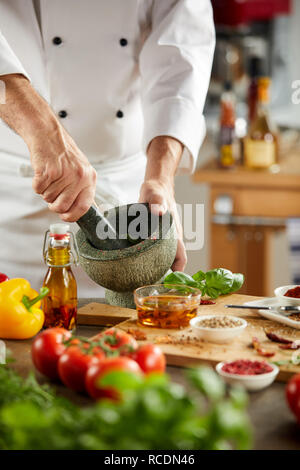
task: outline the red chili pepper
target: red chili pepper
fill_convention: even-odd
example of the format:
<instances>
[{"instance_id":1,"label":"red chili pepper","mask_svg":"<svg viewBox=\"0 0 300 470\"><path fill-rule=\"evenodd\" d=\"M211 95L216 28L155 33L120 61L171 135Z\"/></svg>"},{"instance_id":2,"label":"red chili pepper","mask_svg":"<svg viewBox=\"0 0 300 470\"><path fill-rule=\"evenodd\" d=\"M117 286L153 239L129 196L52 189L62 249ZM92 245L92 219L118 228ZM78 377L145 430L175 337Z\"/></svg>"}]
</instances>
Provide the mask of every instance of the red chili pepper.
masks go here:
<instances>
[{"instance_id":1,"label":"red chili pepper","mask_svg":"<svg viewBox=\"0 0 300 470\"><path fill-rule=\"evenodd\" d=\"M5 281L9 280L8 276L6 274L2 273L0 273L0 283L4 282Z\"/></svg>"},{"instance_id":2,"label":"red chili pepper","mask_svg":"<svg viewBox=\"0 0 300 470\"><path fill-rule=\"evenodd\" d=\"M292 343L293 341L278 335L272 332L265 330L264 330L267 337L269 339L272 341L277 343L288 344Z\"/></svg>"},{"instance_id":3,"label":"red chili pepper","mask_svg":"<svg viewBox=\"0 0 300 470\"><path fill-rule=\"evenodd\" d=\"M296 341L295 342L291 342L287 344L283 344L279 346L281 349L288 350L296 350L300 348L300 344Z\"/></svg>"},{"instance_id":4,"label":"red chili pepper","mask_svg":"<svg viewBox=\"0 0 300 470\"><path fill-rule=\"evenodd\" d=\"M281 343L279 347L282 349L287 350L296 350L300 348L300 342L296 341L293 341L286 338L280 336L272 332L269 332L265 330L265 333L269 340L270 339L272 341L277 343Z\"/></svg>"},{"instance_id":5,"label":"red chili pepper","mask_svg":"<svg viewBox=\"0 0 300 470\"><path fill-rule=\"evenodd\" d=\"M216 303L217 302L215 302L211 300L209 300L201 299L200 305L212 305Z\"/></svg>"},{"instance_id":6,"label":"red chili pepper","mask_svg":"<svg viewBox=\"0 0 300 470\"><path fill-rule=\"evenodd\" d=\"M262 348L260 342L257 337L253 337L252 340L252 344L254 348L257 352L260 355L266 357L273 357L275 354L276 353Z\"/></svg>"}]
</instances>

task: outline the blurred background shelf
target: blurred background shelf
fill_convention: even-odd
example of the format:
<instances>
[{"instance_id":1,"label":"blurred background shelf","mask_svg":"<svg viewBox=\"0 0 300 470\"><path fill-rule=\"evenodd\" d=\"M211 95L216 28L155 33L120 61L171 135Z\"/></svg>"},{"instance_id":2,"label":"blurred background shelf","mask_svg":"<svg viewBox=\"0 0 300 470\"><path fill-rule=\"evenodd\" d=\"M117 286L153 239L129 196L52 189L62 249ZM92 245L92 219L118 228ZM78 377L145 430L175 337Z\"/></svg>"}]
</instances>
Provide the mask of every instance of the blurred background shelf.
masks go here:
<instances>
[{"instance_id":1,"label":"blurred background shelf","mask_svg":"<svg viewBox=\"0 0 300 470\"><path fill-rule=\"evenodd\" d=\"M209 268L223 266L235 272L241 272L245 274L245 284L242 293L266 296L272 295L274 266L273 251L275 239L279 231L286 231L286 219L300 217L300 154L292 153L285 158L280 165L272 170L254 171L240 167L230 170L220 169L216 161L212 160L197 170L193 176L193 181L198 184L205 183L209 185L209 203L210 243Z\"/></svg>"}]
</instances>

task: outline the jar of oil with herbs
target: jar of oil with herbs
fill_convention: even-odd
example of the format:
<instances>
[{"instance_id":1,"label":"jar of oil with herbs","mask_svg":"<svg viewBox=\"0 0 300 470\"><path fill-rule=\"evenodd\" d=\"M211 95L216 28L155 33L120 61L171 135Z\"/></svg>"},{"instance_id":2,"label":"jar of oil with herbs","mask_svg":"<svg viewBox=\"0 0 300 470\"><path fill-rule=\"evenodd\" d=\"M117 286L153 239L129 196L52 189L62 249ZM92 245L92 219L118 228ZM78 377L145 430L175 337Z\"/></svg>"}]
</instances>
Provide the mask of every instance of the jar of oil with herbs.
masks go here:
<instances>
[{"instance_id":1,"label":"jar of oil with herbs","mask_svg":"<svg viewBox=\"0 0 300 470\"><path fill-rule=\"evenodd\" d=\"M76 326L77 310L77 285L75 277L71 268L73 262L78 263L78 252L75 238L69 230L69 225L60 223L51 225L45 235L43 255L48 268L44 281L43 286L48 288L49 292L43 300L42 306L45 317L44 328L61 327L70 330L74 330Z\"/></svg>"},{"instance_id":2,"label":"jar of oil with herbs","mask_svg":"<svg viewBox=\"0 0 300 470\"><path fill-rule=\"evenodd\" d=\"M196 316L201 298L201 291L195 288L183 285L156 284L139 288L134 291L134 297L137 310L138 321L141 325L151 327L172 329L188 328L190 320Z\"/></svg>"}]
</instances>

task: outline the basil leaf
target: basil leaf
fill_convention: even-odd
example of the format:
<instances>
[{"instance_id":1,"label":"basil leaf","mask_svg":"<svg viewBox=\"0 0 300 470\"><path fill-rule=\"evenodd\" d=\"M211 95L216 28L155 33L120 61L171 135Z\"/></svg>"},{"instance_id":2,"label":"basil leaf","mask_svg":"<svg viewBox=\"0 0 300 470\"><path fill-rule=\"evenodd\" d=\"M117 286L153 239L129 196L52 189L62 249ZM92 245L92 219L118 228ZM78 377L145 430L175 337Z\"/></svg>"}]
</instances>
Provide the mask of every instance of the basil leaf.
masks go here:
<instances>
[{"instance_id":1,"label":"basil leaf","mask_svg":"<svg viewBox=\"0 0 300 470\"><path fill-rule=\"evenodd\" d=\"M206 284L208 288L212 288L220 290L220 294L222 294L227 291L232 287L233 281L233 276L232 272L226 269L222 268L219 268L208 271L206 274Z\"/></svg>"},{"instance_id":2,"label":"basil leaf","mask_svg":"<svg viewBox=\"0 0 300 470\"><path fill-rule=\"evenodd\" d=\"M218 296L222 294L219 290L213 287L207 287L206 289L206 293L210 298L214 299L218 298Z\"/></svg>"},{"instance_id":3,"label":"basil leaf","mask_svg":"<svg viewBox=\"0 0 300 470\"><path fill-rule=\"evenodd\" d=\"M177 271L169 274L164 280L164 284L172 284L177 285L175 284L181 285L181 284L193 287L198 287L198 283L189 275L182 272Z\"/></svg>"},{"instance_id":4,"label":"basil leaf","mask_svg":"<svg viewBox=\"0 0 300 470\"><path fill-rule=\"evenodd\" d=\"M240 273L233 273L233 283L231 287L228 291L224 292L223 293L227 294L235 292L241 288L244 282L244 275Z\"/></svg>"},{"instance_id":5,"label":"basil leaf","mask_svg":"<svg viewBox=\"0 0 300 470\"><path fill-rule=\"evenodd\" d=\"M176 292L183 295L187 295L191 294L192 289L195 289L189 286L181 285L176 285L172 284L164 283L164 286L169 289L175 291L176 289ZM144 306L146 303L145 301Z\"/></svg>"},{"instance_id":6,"label":"basil leaf","mask_svg":"<svg viewBox=\"0 0 300 470\"><path fill-rule=\"evenodd\" d=\"M200 282L205 280L205 272L204 272L200 270L199 271L192 276L192 277L195 281Z\"/></svg>"}]
</instances>

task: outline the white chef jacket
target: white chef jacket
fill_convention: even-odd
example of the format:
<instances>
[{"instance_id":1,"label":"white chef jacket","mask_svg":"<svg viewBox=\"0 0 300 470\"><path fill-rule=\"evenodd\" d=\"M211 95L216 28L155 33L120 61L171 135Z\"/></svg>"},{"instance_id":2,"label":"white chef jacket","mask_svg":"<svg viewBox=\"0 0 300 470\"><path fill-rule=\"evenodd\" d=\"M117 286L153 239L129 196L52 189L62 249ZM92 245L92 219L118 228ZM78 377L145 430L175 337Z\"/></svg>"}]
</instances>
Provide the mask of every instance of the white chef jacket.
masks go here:
<instances>
[{"instance_id":1,"label":"white chef jacket","mask_svg":"<svg viewBox=\"0 0 300 470\"><path fill-rule=\"evenodd\" d=\"M209 81L215 40L211 5L209 0L39 0L0 0L0 75L15 73L24 74L41 95L47 100L64 126L98 172L97 195L98 200L121 204L135 201L144 176L146 147L154 137L161 135L173 136L184 144L184 151L180 165L183 170L192 171L205 133L203 109ZM47 220L53 218L41 197L32 193L29 151L22 139L0 121L0 272L7 263L16 267L19 261L18 275L35 264L41 266L40 250L43 232L48 228ZM16 260L16 250L23 253ZM8 243L4 248L2 240Z\"/></svg>"}]
</instances>

